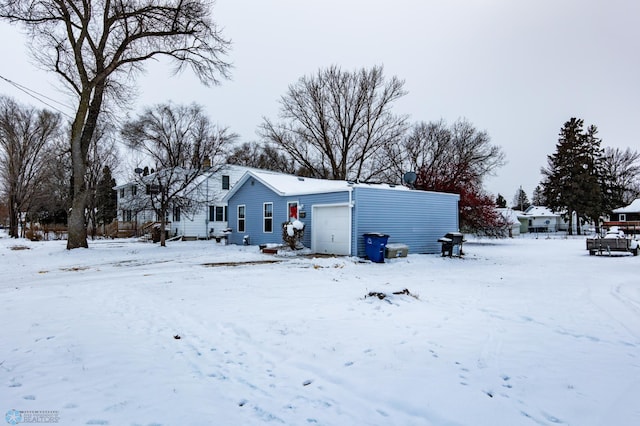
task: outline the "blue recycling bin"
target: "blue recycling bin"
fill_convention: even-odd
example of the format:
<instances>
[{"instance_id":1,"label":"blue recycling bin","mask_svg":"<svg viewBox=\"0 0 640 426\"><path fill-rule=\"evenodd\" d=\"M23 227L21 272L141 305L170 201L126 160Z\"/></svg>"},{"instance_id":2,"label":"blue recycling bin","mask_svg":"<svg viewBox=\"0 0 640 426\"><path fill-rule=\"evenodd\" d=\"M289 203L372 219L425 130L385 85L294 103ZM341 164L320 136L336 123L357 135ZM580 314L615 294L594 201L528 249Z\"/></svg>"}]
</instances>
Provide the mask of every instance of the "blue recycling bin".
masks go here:
<instances>
[{"instance_id":1,"label":"blue recycling bin","mask_svg":"<svg viewBox=\"0 0 640 426\"><path fill-rule=\"evenodd\" d=\"M379 233L364 233L365 250L366 256L373 262L380 263L384 263L385 250L389 236L385 234Z\"/></svg>"}]
</instances>

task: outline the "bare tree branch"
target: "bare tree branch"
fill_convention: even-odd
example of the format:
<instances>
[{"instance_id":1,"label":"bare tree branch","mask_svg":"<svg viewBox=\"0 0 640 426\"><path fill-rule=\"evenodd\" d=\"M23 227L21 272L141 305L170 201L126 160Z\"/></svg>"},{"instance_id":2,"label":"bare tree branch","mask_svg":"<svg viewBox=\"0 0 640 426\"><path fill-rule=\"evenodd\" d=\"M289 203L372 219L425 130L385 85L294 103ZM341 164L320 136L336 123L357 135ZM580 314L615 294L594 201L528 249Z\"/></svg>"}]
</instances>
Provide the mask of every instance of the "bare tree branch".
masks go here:
<instances>
[{"instance_id":1,"label":"bare tree branch","mask_svg":"<svg viewBox=\"0 0 640 426\"><path fill-rule=\"evenodd\" d=\"M218 84L221 78L228 78L230 66L223 58L227 53L230 43L224 38L211 17L211 2L203 0L0 0L0 18L24 25L30 36L31 52L44 69L55 72L76 96L77 106L75 117L71 126L71 153L74 181L74 198L69 223L68 248L87 247L84 213L87 195L84 180L88 150L100 115L104 108L104 99L110 97L116 100L124 100L126 82L137 74L148 59L165 56L173 60L176 73L189 66L204 85Z\"/></svg>"},{"instance_id":2,"label":"bare tree branch","mask_svg":"<svg viewBox=\"0 0 640 426\"><path fill-rule=\"evenodd\" d=\"M280 99L280 123L275 123L265 117L259 131L264 140L284 150L300 168L299 173L319 178L365 180L380 178L388 166L381 159L389 146L399 143L406 128L406 117L393 115L391 111L392 104L406 93L403 88L404 82L394 77L388 81L384 79L382 66L352 72L345 72L336 66L318 71L315 75L303 77L295 84L290 86L287 94Z\"/></svg>"}]
</instances>

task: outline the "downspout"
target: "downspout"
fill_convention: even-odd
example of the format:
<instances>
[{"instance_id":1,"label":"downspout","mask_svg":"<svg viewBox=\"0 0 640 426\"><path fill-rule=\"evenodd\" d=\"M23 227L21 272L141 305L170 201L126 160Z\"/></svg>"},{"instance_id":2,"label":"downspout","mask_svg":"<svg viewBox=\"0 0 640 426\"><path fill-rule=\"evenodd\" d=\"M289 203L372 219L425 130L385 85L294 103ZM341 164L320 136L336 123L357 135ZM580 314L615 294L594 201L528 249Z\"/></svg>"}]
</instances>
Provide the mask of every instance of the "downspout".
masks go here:
<instances>
[{"instance_id":1,"label":"downspout","mask_svg":"<svg viewBox=\"0 0 640 426\"><path fill-rule=\"evenodd\" d=\"M354 223L353 218L353 210L354 206L352 194L353 192L353 187L349 186L348 190L349 196L349 220L352 230L352 234L349 239L349 252L351 256L357 256L357 223ZM353 253L353 244L354 240L356 247L356 253Z\"/></svg>"}]
</instances>

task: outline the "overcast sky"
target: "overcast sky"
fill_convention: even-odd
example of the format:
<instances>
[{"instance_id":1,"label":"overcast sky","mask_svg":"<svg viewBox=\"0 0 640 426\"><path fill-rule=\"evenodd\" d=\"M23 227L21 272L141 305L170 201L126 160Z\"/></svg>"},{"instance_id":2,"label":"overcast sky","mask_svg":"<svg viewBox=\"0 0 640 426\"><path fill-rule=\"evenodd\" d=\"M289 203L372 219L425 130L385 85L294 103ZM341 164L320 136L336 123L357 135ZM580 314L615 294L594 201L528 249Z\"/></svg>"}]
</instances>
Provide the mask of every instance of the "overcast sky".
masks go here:
<instances>
[{"instance_id":1,"label":"overcast sky","mask_svg":"<svg viewBox=\"0 0 640 426\"><path fill-rule=\"evenodd\" d=\"M139 81L140 90L133 106L134 113L149 104L168 101L203 104L214 121L241 135L241 141L258 140L255 132L263 117L277 118L279 97L299 78L336 63L346 71L383 64L387 78L394 75L404 80L408 94L394 105L396 113L409 114L412 122L444 119L450 123L462 117L489 133L493 143L503 148L508 164L497 171L497 176L488 179L485 186L492 194L502 193L509 203L520 185L529 197L540 180L540 168L546 165L546 156L554 152L560 127L572 116L598 127L605 146L640 149L637 126L640 121L640 2L631 0L439 0L324 0L320 2L293 0L218 0L214 8L214 17L234 44L228 59L234 64L232 79L212 89L201 86L189 71L172 78L169 66L153 63ZM54 75L39 71L30 61L20 30L4 22L0 23L0 75L60 101L66 100ZM27 103L45 107L1 79L0 92Z\"/></svg>"}]
</instances>

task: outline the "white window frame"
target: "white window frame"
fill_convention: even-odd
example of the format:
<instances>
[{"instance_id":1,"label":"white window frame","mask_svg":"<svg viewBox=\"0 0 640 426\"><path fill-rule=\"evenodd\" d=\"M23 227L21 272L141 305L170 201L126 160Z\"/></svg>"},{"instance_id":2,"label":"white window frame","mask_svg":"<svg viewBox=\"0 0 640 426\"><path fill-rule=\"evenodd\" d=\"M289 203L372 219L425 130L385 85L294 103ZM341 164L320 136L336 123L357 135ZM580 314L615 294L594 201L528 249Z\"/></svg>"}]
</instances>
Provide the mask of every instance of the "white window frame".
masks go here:
<instances>
[{"instance_id":1,"label":"white window frame","mask_svg":"<svg viewBox=\"0 0 640 426\"><path fill-rule=\"evenodd\" d=\"M246 232L246 205L238 205L237 208L237 231L242 233ZM240 212L242 208L243 215L241 218ZM242 231L240 225L240 224L242 221Z\"/></svg>"},{"instance_id":2,"label":"white window frame","mask_svg":"<svg viewBox=\"0 0 640 426\"><path fill-rule=\"evenodd\" d=\"M626 215L625 213L621 213L620 215L619 213L619 221L622 222L626 222Z\"/></svg>"},{"instance_id":3,"label":"white window frame","mask_svg":"<svg viewBox=\"0 0 640 426\"><path fill-rule=\"evenodd\" d=\"M228 218L227 213L227 206L223 206L217 205L219 206L215 206L215 212L214 210L215 215L214 218L216 222L227 222ZM222 211L222 220L218 220L218 209L221 209Z\"/></svg>"},{"instance_id":4,"label":"white window frame","mask_svg":"<svg viewBox=\"0 0 640 426\"><path fill-rule=\"evenodd\" d=\"M263 204L263 233L273 233L274 223L273 217L274 218L273 202L266 202L264 203ZM270 221L270 230L267 230L267 221ZM267 212L267 206L270 206L269 212ZM267 213L270 213L270 216L267 216Z\"/></svg>"}]
</instances>

